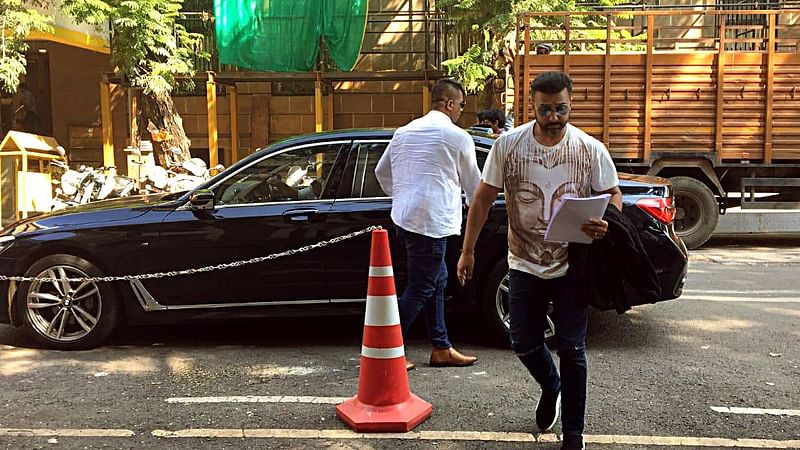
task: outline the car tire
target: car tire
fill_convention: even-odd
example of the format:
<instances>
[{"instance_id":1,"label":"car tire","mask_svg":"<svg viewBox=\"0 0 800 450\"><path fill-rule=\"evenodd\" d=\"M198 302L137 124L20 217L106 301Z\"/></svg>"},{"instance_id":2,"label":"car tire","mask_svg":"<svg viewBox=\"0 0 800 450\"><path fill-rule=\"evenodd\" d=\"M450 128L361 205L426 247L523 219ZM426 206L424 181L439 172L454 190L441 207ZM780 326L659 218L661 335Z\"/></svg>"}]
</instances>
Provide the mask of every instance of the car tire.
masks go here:
<instances>
[{"instance_id":1,"label":"car tire","mask_svg":"<svg viewBox=\"0 0 800 450\"><path fill-rule=\"evenodd\" d=\"M46 348L65 350L77 350L93 348L104 342L114 331L120 319L121 308L113 287L107 282L90 282L68 281L69 278L83 278L103 276L102 271L95 265L80 257L62 254L57 254L44 257L36 261L25 273L26 277L48 277L58 279L58 282L44 281L22 282L17 292L15 301L16 311L26 331L37 344Z\"/></svg>"},{"instance_id":2,"label":"car tire","mask_svg":"<svg viewBox=\"0 0 800 450\"><path fill-rule=\"evenodd\" d=\"M485 280L481 300L481 310L487 326L491 340L499 345L508 346L510 341L509 336L508 283L509 267L504 257L494 265ZM548 328L545 332L545 342L550 346L555 340L555 327L548 313L547 320ZM548 312L552 311L550 306Z\"/></svg>"},{"instance_id":3,"label":"car tire","mask_svg":"<svg viewBox=\"0 0 800 450\"><path fill-rule=\"evenodd\" d=\"M677 176L670 179L672 183L676 207L676 215L674 223L675 231L689 249L695 249L700 247L713 235L719 220L719 208L714 194L709 187L700 181L691 177Z\"/></svg>"}]
</instances>

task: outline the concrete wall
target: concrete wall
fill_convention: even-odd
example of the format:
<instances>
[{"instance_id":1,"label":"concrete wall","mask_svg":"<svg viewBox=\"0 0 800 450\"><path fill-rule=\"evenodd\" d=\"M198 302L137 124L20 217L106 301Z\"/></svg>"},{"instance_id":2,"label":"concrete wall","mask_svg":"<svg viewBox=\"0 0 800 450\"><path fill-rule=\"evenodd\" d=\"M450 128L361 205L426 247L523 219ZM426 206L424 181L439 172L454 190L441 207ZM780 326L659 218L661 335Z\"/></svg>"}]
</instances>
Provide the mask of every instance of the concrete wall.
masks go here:
<instances>
[{"instance_id":1,"label":"concrete wall","mask_svg":"<svg viewBox=\"0 0 800 450\"><path fill-rule=\"evenodd\" d=\"M38 59L47 58L49 70L49 99L37 99L40 108L49 101L49 115L44 111L40 112L40 129L42 133L51 135L66 149L69 155L76 153L76 161L83 162L102 163L102 141L100 105L100 88L101 74L111 71L110 55L49 41L31 41L29 50L36 53ZM124 159L123 150L128 143L126 102L125 93L123 89L114 89L111 97L116 157L118 162Z\"/></svg>"},{"instance_id":2,"label":"concrete wall","mask_svg":"<svg viewBox=\"0 0 800 450\"><path fill-rule=\"evenodd\" d=\"M52 42L37 43L37 48L46 49L49 56L51 95L52 125L53 135L59 143L66 147L69 141L68 127L73 126L100 126L99 99L99 85L102 72L111 71L110 56L94 52Z\"/></svg>"}]
</instances>

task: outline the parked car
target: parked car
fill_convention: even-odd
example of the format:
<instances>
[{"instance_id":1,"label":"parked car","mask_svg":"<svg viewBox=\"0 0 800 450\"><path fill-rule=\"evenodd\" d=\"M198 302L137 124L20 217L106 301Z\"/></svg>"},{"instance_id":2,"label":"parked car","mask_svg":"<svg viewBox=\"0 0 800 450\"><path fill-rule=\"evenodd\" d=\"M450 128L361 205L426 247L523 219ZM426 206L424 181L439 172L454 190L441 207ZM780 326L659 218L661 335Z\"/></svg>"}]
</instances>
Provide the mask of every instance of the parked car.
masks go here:
<instances>
[{"instance_id":1,"label":"parked car","mask_svg":"<svg viewBox=\"0 0 800 450\"><path fill-rule=\"evenodd\" d=\"M382 192L373 170L393 133L390 129L336 131L299 136L267 147L242 160L192 191L115 199L82 205L16 222L5 228L0 236L0 274L53 278L49 281L4 281L0 289L0 322L25 327L38 344L50 348L79 349L100 345L120 324L150 324L202 319L364 311L370 240L367 235L266 262L199 274L120 281L66 281L70 278L131 275L179 270L245 260L301 247L376 225L389 229L398 290L404 285L405 256L390 219L391 199ZM635 223L656 266L662 285L662 301L680 297L687 268L687 251L673 230L672 190L669 181L662 178L621 175L625 214ZM504 336L508 326L507 300L506 223L503 195L499 195L475 250L478 257L473 281L463 288L451 277L448 293L452 307L477 309L486 318L487 336ZM477 158L482 167L492 143L491 136L475 135ZM451 268L455 266L460 243L454 237L446 255Z\"/></svg>"}]
</instances>

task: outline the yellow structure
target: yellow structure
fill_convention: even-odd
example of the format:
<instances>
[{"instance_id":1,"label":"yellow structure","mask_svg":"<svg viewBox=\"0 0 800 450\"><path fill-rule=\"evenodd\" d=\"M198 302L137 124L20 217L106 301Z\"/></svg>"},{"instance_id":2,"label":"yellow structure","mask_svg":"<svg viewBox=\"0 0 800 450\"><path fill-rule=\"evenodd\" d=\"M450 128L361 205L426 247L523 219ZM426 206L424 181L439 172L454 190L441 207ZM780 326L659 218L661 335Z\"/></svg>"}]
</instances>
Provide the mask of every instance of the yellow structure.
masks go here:
<instances>
[{"instance_id":1,"label":"yellow structure","mask_svg":"<svg viewBox=\"0 0 800 450\"><path fill-rule=\"evenodd\" d=\"M46 212L50 210L52 202L52 187L50 174L48 170L50 161L65 159L58 151L59 145L54 138L16 131L9 131L0 144L0 217L3 225L28 216L32 212Z\"/></svg>"}]
</instances>

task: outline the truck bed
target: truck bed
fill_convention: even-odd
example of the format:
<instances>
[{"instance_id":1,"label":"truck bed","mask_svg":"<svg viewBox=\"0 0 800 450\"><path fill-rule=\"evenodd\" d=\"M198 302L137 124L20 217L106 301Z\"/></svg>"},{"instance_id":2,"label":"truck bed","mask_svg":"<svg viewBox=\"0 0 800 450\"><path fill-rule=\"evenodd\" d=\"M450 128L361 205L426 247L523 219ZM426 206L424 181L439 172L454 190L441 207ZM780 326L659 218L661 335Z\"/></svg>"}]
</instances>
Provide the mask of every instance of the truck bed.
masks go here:
<instances>
[{"instance_id":1,"label":"truck bed","mask_svg":"<svg viewBox=\"0 0 800 450\"><path fill-rule=\"evenodd\" d=\"M617 29L629 19L633 30L639 25L646 36L619 40L612 33L602 40L578 39L574 32L560 50L548 55L539 55L529 52L537 43L529 34L516 61L516 116L521 124L535 117L530 105L529 84L540 72L552 70L567 71L574 81L572 123L605 142L616 160L649 162L662 157L702 157L719 164L746 161L754 163L797 163L800 158L800 55L793 25L799 14L790 12L762 11L764 25L729 25L725 32L725 19L733 23L737 14L716 14L716 28L707 21L699 22L700 36L709 35L707 39L667 38L670 27L659 28L658 23L666 23L666 11L659 14L625 12L633 18L611 19ZM673 11L678 18L694 17L699 14L695 11ZM578 40L584 48L595 44L595 52L576 51ZM616 51L624 45L638 47L634 51ZM684 36L693 36L693 27L686 26ZM566 21L569 13L552 13ZM762 37L754 38L751 30L760 32Z\"/></svg>"}]
</instances>

